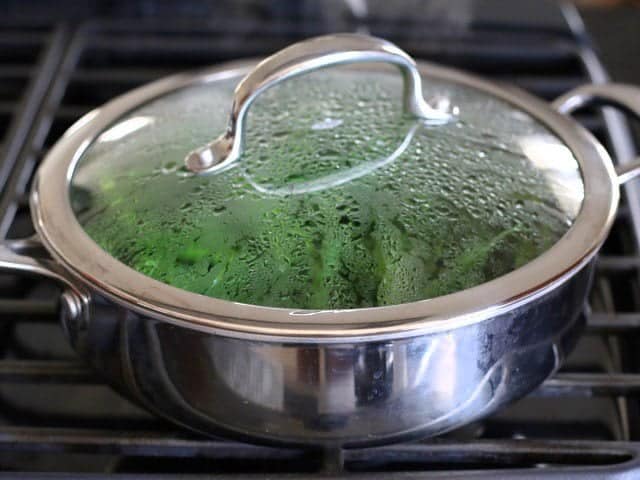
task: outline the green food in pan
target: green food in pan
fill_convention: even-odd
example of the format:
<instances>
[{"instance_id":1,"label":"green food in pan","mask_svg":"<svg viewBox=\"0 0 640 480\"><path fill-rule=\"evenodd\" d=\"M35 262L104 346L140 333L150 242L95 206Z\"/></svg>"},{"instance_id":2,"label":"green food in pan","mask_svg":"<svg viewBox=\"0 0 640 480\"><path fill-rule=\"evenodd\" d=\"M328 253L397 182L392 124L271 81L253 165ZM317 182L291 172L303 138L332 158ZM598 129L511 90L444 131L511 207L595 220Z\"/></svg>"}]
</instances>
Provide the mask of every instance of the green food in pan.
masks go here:
<instances>
[{"instance_id":1,"label":"green food in pan","mask_svg":"<svg viewBox=\"0 0 640 480\"><path fill-rule=\"evenodd\" d=\"M395 72L369 76L340 68L293 79L263 93L251 108L248 120L246 149L240 161L230 169L205 177L189 175L181 166L185 154L224 128L235 78L221 87L198 86L167 96L138 109L103 133L82 157L73 179L71 193L77 217L89 235L105 250L139 272L182 289L222 299L266 306L317 309L335 309L390 305L426 299L465 289L501 276L541 255L567 231L580 206L583 189L576 163L569 151L537 121L504 103L460 86L425 85L425 98L446 98L457 116L446 125L425 125L402 114L402 83Z\"/></svg>"}]
</instances>

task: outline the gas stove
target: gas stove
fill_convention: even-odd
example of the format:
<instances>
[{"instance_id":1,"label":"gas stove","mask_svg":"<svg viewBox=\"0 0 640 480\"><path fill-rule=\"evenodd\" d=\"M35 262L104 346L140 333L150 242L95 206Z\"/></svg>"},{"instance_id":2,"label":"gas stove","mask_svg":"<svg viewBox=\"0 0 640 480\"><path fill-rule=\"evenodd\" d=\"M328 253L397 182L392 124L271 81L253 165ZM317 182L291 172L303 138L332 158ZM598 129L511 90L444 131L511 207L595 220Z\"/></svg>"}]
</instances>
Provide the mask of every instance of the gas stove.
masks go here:
<instances>
[{"instance_id":1,"label":"gas stove","mask_svg":"<svg viewBox=\"0 0 640 480\"><path fill-rule=\"evenodd\" d=\"M640 189L627 185L613 229L602 251L590 301L584 312L588 329L562 370L528 397L488 418L434 439L368 449L301 450L271 448L197 436L177 428L139 409L112 391L99 377L75 359L58 324L59 290L55 284L23 276L0 274L0 468L2 477L39 478L42 473L56 473L64 478L137 478L144 472L167 478L234 478L251 474L264 478L287 474L296 478L328 476L458 478L472 471L479 478L593 478L617 474L640 475L640 359L636 353L640 340ZM33 171L56 139L83 114L119 94L164 75L242 57L265 56L301 38L336 31L363 31L392 40L413 56L472 71L499 81L513 83L549 101L581 83L606 80L606 75L573 8L535 2L507 8L494 1L429 2L405 2L401 8L376 1L318 2L275 2L269 6L245 1L226 7L216 3L146 1L134 2L87 2L80 8L74 2L36 3L7 2L9 15L0 22L0 232L4 238L21 238L34 233L28 210L28 194ZM631 158L634 146L624 118L612 111L589 110L577 118L620 158Z\"/></svg>"}]
</instances>

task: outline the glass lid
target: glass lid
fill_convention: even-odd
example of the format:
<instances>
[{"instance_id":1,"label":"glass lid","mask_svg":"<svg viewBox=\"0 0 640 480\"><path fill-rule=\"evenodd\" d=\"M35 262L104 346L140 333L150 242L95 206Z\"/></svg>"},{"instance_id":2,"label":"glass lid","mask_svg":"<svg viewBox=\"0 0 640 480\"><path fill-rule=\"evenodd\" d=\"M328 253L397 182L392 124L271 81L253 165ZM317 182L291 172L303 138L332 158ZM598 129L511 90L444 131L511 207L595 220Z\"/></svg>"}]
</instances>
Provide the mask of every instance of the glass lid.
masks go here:
<instances>
[{"instance_id":1,"label":"glass lid","mask_svg":"<svg viewBox=\"0 0 640 480\"><path fill-rule=\"evenodd\" d=\"M128 266L155 279L194 293L248 304L305 309L342 309L400 304L440 296L484 283L526 264L551 247L571 227L583 200L583 185L576 159L562 141L529 114L474 88L424 77L419 89L434 115L429 118L414 115L408 106L409 79L391 67L371 64L331 67L280 81L258 90L240 116L242 131L234 130L232 106L238 75L187 87L135 108L99 135L78 161L70 186L72 204L79 223L100 247ZM185 167L185 156L225 130L245 137L228 148L236 158L222 161L219 166L194 165L206 174L197 174Z\"/></svg>"}]
</instances>

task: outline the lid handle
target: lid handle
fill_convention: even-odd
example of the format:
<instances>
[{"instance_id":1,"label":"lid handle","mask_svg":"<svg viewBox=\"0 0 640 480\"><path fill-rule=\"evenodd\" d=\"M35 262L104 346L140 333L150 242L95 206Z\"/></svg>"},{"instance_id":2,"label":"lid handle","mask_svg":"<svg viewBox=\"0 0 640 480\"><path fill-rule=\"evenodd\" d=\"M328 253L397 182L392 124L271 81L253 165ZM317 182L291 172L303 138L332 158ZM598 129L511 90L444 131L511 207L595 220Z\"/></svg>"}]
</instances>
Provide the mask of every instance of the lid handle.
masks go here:
<instances>
[{"instance_id":1,"label":"lid handle","mask_svg":"<svg viewBox=\"0 0 640 480\"><path fill-rule=\"evenodd\" d=\"M185 163L188 169L196 173L210 173L223 170L237 160L242 152L245 133L244 121L249 107L260 93L286 79L329 66L365 62L383 62L395 65L402 71L404 82L404 109L414 116L438 122L445 122L451 117L446 113L435 109L427 104L422 95L421 77L414 60L406 53L395 45L385 40L361 34L336 34L312 38L292 45L263 60L248 74L242 80L235 88L228 126L224 133L208 144L189 153L185 159Z\"/></svg>"}]
</instances>

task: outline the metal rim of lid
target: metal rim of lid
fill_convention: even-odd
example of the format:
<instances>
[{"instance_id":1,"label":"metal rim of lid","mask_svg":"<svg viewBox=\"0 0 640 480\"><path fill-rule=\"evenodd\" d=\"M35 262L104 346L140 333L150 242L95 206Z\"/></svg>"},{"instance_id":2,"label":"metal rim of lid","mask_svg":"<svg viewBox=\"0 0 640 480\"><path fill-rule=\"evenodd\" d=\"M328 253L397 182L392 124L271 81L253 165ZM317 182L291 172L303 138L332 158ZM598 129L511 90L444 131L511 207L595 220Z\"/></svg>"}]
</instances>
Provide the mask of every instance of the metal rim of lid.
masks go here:
<instances>
[{"instance_id":1,"label":"metal rim of lid","mask_svg":"<svg viewBox=\"0 0 640 480\"><path fill-rule=\"evenodd\" d=\"M31 208L36 230L51 255L78 280L118 303L150 317L195 329L237 338L259 338L272 341L329 342L396 338L423 334L455 328L485 320L538 298L564 282L591 260L605 239L613 221L619 198L617 179L608 153L591 134L571 119L553 110L551 106L516 88L492 83L463 72L425 62L418 62L419 71L427 83L429 78L465 85L498 98L529 114L561 139L572 152L579 163L584 186L584 198L581 209L572 226L552 248L519 269L475 287L436 298L396 305L345 310L301 310L250 305L218 299L186 291L147 277L122 263L103 250L87 235L75 216L70 203L69 186L75 167L83 153L98 135L119 118L132 110L161 96L193 85L235 78L239 79L257 62L244 61L228 63L198 72L174 75L135 89L90 112L77 121L52 148L38 170L31 194ZM352 68L369 71L377 67L367 65Z\"/></svg>"}]
</instances>

